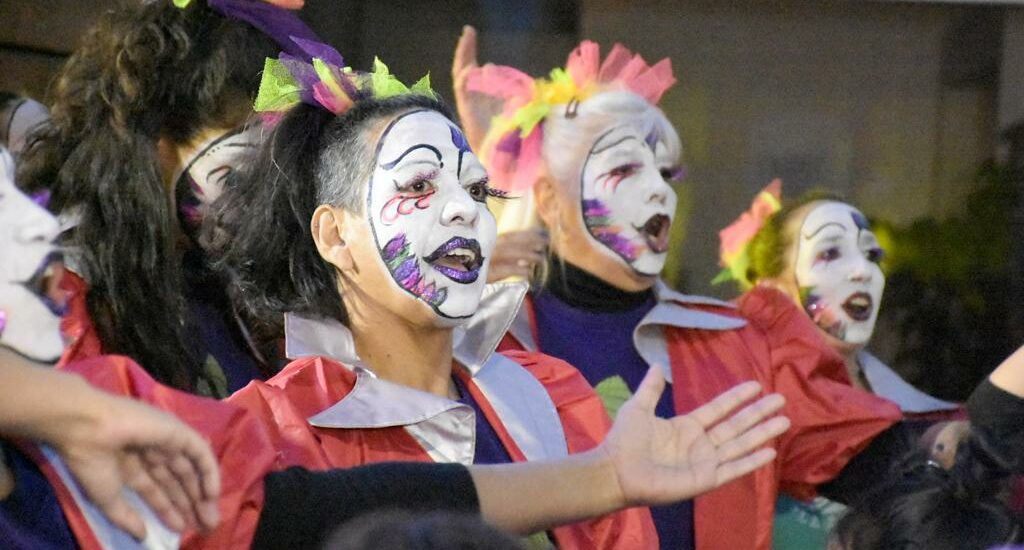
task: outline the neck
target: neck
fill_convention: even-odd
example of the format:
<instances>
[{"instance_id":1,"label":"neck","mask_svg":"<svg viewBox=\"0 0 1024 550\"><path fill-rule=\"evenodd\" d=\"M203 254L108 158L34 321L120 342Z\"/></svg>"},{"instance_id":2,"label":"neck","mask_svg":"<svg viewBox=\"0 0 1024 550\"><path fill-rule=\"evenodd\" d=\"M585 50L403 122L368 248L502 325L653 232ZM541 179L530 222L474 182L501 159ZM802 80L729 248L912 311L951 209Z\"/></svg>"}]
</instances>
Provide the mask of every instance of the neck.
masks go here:
<instances>
[{"instance_id":1,"label":"neck","mask_svg":"<svg viewBox=\"0 0 1024 550\"><path fill-rule=\"evenodd\" d=\"M350 310L350 326L359 356L376 375L385 380L444 397L453 397L453 387L451 377L453 358L452 328L443 328L414 326L405 319L391 313L373 316L360 315Z\"/></svg>"},{"instance_id":2,"label":"neck","mask_svg":"<svg viewBox=\"0 0 1024 550\"><path fill-rule=\"evenodd\" d=\"M545 289L570 306L580 309L597 312L614 312L630 310L653 302L653 291L649 288L635 292L622 289L585 270L555 256L550 261Z\"/></svg>"},{"instance_id":3,"label":"neck","mask_svg":"<svg viewBox=\"0 0 1024 550\"><path fill-rule=\"evenodd\" d=\"M860 347L844 347L836 350L843 357L847 373L853 385L859 388L870 392L871 388L869 387L863 374L863 370L858 360L858 354L861 349Z\"/></svg>"}]
</instances>

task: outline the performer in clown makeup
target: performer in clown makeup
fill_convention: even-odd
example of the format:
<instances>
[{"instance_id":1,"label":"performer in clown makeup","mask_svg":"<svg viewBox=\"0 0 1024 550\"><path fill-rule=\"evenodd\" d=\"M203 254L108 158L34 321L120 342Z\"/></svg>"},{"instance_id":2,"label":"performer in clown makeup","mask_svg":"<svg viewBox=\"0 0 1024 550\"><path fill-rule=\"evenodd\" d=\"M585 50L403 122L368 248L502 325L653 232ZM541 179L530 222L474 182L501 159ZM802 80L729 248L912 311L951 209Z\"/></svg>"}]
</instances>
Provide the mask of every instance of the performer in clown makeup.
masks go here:
<instances>
[{"instance_id":1,"label":"performer in clown makeup","mask_svg":"<svg viewBox=\"0 0 1024 550\"><path fill-rule=\"evenodd\" d=\"M495 246L495 221L485 201L497 195L460 129L422 81L407 89L378 62L372 74L349 72L338 53L324 46L312 66L286 54L268 62L256 109L287 110L256 159L228 187L215 205L209 235L220 266L234 277L233 294L248 315L285 332L285 349L292 362L268 382L251 384L227 400L259 414L282 448L298 447L302 450L279 453L281 466L344 467L391 460L480 464L531 461L583 452L595 447L608 431L608 419L596 394L573 367L540 354L494 352L526 289L524 284L486 286L489 259ZM647 509L634 509L553 530L554 542L565 548L652 548L658 543Z\"/></svg>"},{"instance_id":2,"label":"performer in clown makeup","mask_svg":"<svg viewBox=\"0 0 1024 550\"><path fill-rule=\"evenodd\" d=\"M904 413L918 417L944 418L960 409L957 404L937 399L917 390L866 350L874 331L886 278L879 265L885 255L866 218L858 209L833 197L817 192L811 193L773 214L779 208L760 208L760 214L755 214L758 201L773 201L776 206L782 189L777 186L761 192L751 212L740 221L723 231L723 249L730 248L733 253L723 252L723 264L730 266L727 272L745 289L757 284L780 289L799 305L818 327L827 345L844 358L850 383L897 403Z\"/></svg>"},{"instance_id":3,"label":"performer in clown makeup","mask_svg":"<svg viewBox=\"0 0 1024 550\"><path fill-rule=\"evenodd\" d=\"M186 394L159 384L125 356L97 356L54 370L32 356L57 354L23 338L26 332L47 343L60 342L54 314L49 308L37 308L23 295L24 276L0 272L0 310L18 326L17 338L0 340L0 387L8 391L0 405L0 528L5 549L78 548L183 548L317 548L338 525L362 513L378 509L445 510L482 514L485 520L515 532L528 532L634 505L684 498L728 481L770 461L771 450L754 450L786 427L785 418L761 422L781 406L778 396L765 399L726 419L725 415L757 393L756 384L746 384L676 422L678 431L652 416L651 408L660 389L656 377L646 384L646 393L626 406L633 412L613 429L604 445L581 456L529 465L381 464L353 470L310 471L301 467L277 471L311 450L271 438L254 414L231 404ZM23 265L18 258L53 258L57 221L13 186L11 158L0 147L0 237L0 266ZM652 442L653 434L677 431L676 452L666 452ZM33 301L62 303L60 294L34 291ZM179 536L165 528L131 492L133 488ZM58 278L61 271L55 263L50 279ZM179 420L139 401L177 415Z\"/></svg>"},{"instance_id":4,"label":"performer in clown makeup","mask_svg":"<svg viewBox=\"0 0 1024 550\"><path fill-rule=\"evenodd\" d=\"M467 27L456 53L453 72L460 111L495 186L515 197L500 208L499 233L540 226L549 231L551 256L500 348L546 352L576 365L597 391L612 414L651 368L662 368L673 387L656 408L662 417L686 410L737 380L755 378L787 396L787 411L795 426L780 440L776 466L688 503L652 510L664 548L770 548L775 497L782 490L805 498L842 471L847 462L900 416L894 405L852 388L832 374L842 374L842 359L817 345L819 337L813 323L780 292L768 289L748 296L744 315L733 303L673 292L660 279L676 204L674 185L683 175L678 134L656 104L675 81L668 59L651 65L619 44L602 60L597 44L585 42L570 54L566 66L537 81L512 67L476 64L475 32ZM504 107L497 119L479 115L495 99Z\"/></svg>"},{"instance_id":5,"label":"performer in clown makeup","mask_svg":"<svg viewBox=\"0 0 1024 550\"><path fill-rule=\"evenodd\" d=\"M51 191L50 205L66 230L60 235L70 273L63 285L71 295L63 327L69 343L62 364L110 352L131 356L160 381L191 392L223 396L254 378L265 378L279 366L271 348L253 348L244 320L237 318L226 299L223 281L212 276L200 244L195 239L203 214L231 167L262 133L252 122L251 100L257 91L263 59L283 49L304 56L296 41L316 37L295 14L278 6L293 7L301 2L248 0L156 0L106 12L63 68L54 88L53 118L21 157L19 183L31 192ZM116 61L131 58L131 65Z\"/></svg>"},{"instance_id":6,"label":"performer in clown makeup","mask_svg":"<svg viewBox=\"0 0 1024 550\"><path fill-rule=\"evenodd\" d=\"M931 421L957 418L961 410L958 405L937 399L916 389L865 349L874 331L885 281L880 265L884 252L863 214L852 206L824 193L812 192L783 208L781 204L781 182L777 180L759 193L751 209L721 233L723 273L722 279L733 279L744 289L764 287L779 289L792 299L818 327L822 346L833 350L844 359L846 373L842 380L894 402L910 419ZM825 548L831 527L846 508L822 497L805 503L782 496L777 506L776 548ZM963 423L957 422L952 430L963 430Z\"/></svg>"}]
</instances>

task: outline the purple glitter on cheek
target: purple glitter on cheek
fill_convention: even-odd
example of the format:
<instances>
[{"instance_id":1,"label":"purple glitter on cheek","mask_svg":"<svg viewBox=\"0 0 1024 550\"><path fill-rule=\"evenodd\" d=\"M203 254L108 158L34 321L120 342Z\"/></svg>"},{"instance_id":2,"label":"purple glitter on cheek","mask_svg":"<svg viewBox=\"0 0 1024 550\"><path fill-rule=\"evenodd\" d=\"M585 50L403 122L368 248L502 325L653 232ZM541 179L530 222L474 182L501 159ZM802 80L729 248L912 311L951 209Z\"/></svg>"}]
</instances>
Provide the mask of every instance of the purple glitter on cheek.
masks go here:
<instances>
[{"instance_id":1,"label":"purple glitter on cheek","mask_svg":"<svg viewBox=\"0 0 1024 550\"><path fill-rule=\"evenodd\" d=\"M7 314L5 310L0 310L0 335L2 335L6 326L7 322Z\"/></svg>"},{"instance_id":2,"label":"purple glitter on cheek","mask_svg":"<svg viewBox=\"0 0 1024 550\"><path fill-rule=\"evenodd\" d=\"M622 228L611 224L609 217L612 213L599 199L588 199L583 201L583 211L584 223L595 239L602 243L628 262L633 262L640 256L641 247L621 235Z\"/></svg>"}]
</instances>

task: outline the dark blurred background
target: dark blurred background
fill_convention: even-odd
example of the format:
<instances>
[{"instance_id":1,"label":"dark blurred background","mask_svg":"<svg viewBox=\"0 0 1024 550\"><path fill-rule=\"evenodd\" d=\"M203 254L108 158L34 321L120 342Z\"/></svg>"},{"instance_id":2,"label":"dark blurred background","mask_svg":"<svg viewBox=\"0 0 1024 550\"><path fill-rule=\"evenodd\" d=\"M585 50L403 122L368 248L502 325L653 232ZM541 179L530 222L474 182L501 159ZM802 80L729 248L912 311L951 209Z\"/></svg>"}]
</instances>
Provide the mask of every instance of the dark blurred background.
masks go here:
<instances>
[{"instance_id":1,"label":"dark blurred background","mask_svg":"<svg viewBox=\"0 0 1024 550\"><path fill-rule=\"evenodd\" d=\"M563 63L567 54L582 37L596 40L606 48L618 40L652 61L670 56L680 83L664 97L662 106L681 134L689 179L684 186L667 279L685 291L731 297L735 289L709 285L717 270L717 231L745 209L758 189L775 176L785 179L785 196L794 197L812 187L825 187L844 195L877 222L890 252L888 288L873 350L918 385L941 396L960 398L1003 357L1024 341L1024 245L1020 191L1024 186L1024 1L986 1L627 0L309 0L300 15L355 66L367 68L376 54L406 81L429 71L436 89L450 99L450 60L461 26L472 23L481 33L481 60L514 65L538 76ZM0 87L45 99L49 83L80 35L101 11L118 5L114 0L0 0Z\"/></svg>"}]
</instances>

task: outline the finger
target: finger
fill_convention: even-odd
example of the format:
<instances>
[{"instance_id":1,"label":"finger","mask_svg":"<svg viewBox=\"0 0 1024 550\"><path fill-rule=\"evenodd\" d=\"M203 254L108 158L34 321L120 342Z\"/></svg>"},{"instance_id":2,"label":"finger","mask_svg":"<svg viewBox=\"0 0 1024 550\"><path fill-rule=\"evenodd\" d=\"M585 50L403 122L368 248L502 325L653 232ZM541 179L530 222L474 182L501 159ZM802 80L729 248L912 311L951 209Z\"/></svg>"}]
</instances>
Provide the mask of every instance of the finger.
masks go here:
<instances>
[{"instance_id":1,"label":"finger","mask_svg":"<svg viewBox=\"0 0 1024 550\"><path fill-rule=\"evenodd\" d=\"M216 499L220 496L221 482L218 462L208 442L197 433L190 429L185 433L181 451L190 460L193 466L198 472L203 497L207 499Z\"/></svg>"},{"instance_id":2,"label":"finger","mask_svg":"<svg viewBox=\"0 0 1024 550\"><path fill-rule=\"evenodd\" d=\"M734 438L729 439L716 448L716 454L720 463L738 458L764 445L787 430L790 425L789 418L778 416L763 422Z\"/></svg>"},{"instance_id":3,"label":"finger","mask_svg":"<svg viewBox=\"0 0 1024 550\"><path fill-rule=\"evenodd\" d=\"M783 407L785 400L781 394L770 394L745 407L741 411L718 423L708 434L714 445L718 446L725 442L738 436Z\"/></svg>"},{"instance_id":4,"label":"finger","mask_svg":"<svg viewBox=\"0 0 1024 550\"><path fill-rule=\"evenodd\" d=\"M724 418L732 411L745 402L756 396L761 389L760 384L754 381L749 381L733 387L715 398L711 401L689 413L702 427L707 428Z\"/></svg>"},{"instance_id":5,"label":"finger","mask_svg":"<svg viewBox=\"0 0 1024 550\"><path fill-rule=\"evenodd\" d=\"M216 527L219 520L219 512L216 504L219 493L219 471L205 442L198 438L203 446L196 450L205 450L213 462L212 471L204 473L204 459L201 452L196 454L195 458L189 457L187 452L173 456L168 462L171 472L175 475L185 488L190 500L194 516L198 521L198 526L204 531L209 531ZM213 477L207 482L207 476Z\"/></svg>"},{"instance_id":6,"label":"finger","mask_svg":"<svg viewBox=\"0 0 1024 550\"><path fill-rule=\"evenodd\" d=\"M627 403L633 402L643 410L653 412L664 390L666 384L661 366L657 364L653 364L648 369L635 394Z\"/></svg>"},{"instance_id":7,"label":"finger","mask_svg":"<svg viewBox=\"0 0 1024 550\"><path fill-rule=\"evenodd\" d=\"M296 10L301 9L304 5L304 0L264 0L268 3L285 9L292 10Z\"/></svg>"},{"instance_id":8,"label":"finger","mask_svg":"<svg viewBox=\"0 0 1024 550\"><path fill-rule=\"evenodd\" d=\"M105 516L116 526L122 529L130 534L138 540L144 539L146 535L146 529L144 521L138 512L122 497L118 496L111 501L101 504L100 508Z\"/></svg>"},{"instance_id":9,"label":"finger","mask_svg":"<svg viewBox=\"0 0 1024 550\"><path fill-rule=\"evenodd\" d=\"M463 29L456 47L452 69L453 77L456 77L466 70L477 66L477 34L475 28L469 25L465 25ZM458 78L453 79L458 82Z\"/></svg>"},{"instance_id":10,"label":"finger","mask_svg":"<svg viewBox=\"0 0 1024 550\"><path fill-rule=\"evenodd\" d=\"M771 448L765 448L739 458L719 465L716 469L716 486L720 486L728 482L745 475L763 466L772 462L776 456L776 451Z\"/></svg>"},{"instance_id":11,"label":"finger","mask_svg":"<svg viewBox=\"0 0 1024 550\"><path fill-rule=\"evenodd\" d=\"M199 525L195 514L192 501L189 497L186 489L182 482L170 469L167 463L167 459L162 453L152 450L147 450L142 453L144 463L150 476L168 498L171 504L184 519L189 526Z\"/></svg>"},{"instance_id":12,"label":"finger","mask_svg":"<svg viewBox=\"0 0 1024 550\"><path fill-rule=\"evenodd\" d=\"M137 493L168 528L180 532L186 528L185 520L177 511L169 498L163 491L161 486L152 479L141 458L135 453L128 453L123 462L123 470L126 475L127 485Z\"/></svg>"}]
</instances>

